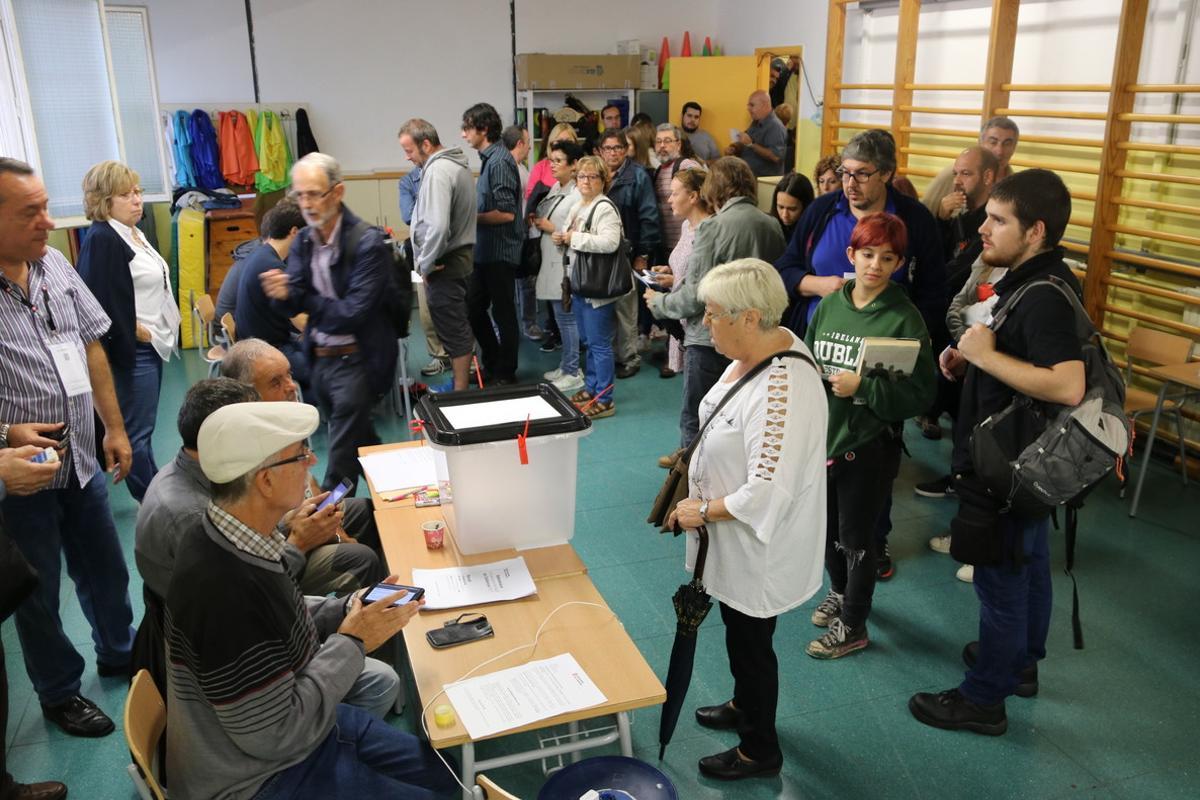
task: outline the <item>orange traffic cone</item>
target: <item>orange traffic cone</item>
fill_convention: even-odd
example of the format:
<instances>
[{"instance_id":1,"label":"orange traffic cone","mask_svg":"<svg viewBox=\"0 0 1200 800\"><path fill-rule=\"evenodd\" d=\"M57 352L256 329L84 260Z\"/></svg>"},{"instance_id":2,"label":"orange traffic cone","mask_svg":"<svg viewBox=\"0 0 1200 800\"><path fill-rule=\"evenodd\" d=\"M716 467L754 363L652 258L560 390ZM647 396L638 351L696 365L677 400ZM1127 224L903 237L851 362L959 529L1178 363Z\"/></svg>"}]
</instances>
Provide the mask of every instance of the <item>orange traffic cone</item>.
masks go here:
<instances>
[{"instance_id":1,"label":"orange traffic cone","mask_svg":"<svg viewBox=\"0 0 1200 800\"><path fill-rule=\"evenodd\" d=\"M680 53L681 57L690 57L691 55L690 33L686 30L683 37L683 41Z\"/></svg>"},{"instance_id":2,"label":"orange traffic cone","mask_svg":"<svg viewBox=\"0 0 1200 800\"><path fill-rule=\"evenodd\" d=\"M661 86L664 68L670 57L669 39L664 35L662 42L658 64L658 79Z\"/></svg>"}]
</instances>

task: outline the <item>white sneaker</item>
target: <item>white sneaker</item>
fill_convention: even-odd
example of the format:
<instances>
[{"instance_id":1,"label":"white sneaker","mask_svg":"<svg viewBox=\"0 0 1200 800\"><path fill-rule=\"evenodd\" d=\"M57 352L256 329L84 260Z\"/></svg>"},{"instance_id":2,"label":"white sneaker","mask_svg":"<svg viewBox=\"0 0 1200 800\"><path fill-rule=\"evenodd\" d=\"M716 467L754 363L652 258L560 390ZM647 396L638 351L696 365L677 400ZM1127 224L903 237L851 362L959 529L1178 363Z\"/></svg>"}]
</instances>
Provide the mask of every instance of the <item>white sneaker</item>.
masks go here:
<instances>
[{"instance_id":1,"label":"white sneaker","mask_svg":"<svg viewBox=\"0 0 1200 800\"><path fill-rule=\"evenodd\" d=\"M956 578L961 581L969 583L973 583L974 570L974 566L969 564L964 564L956 571Z\"/></svg>"},{"instance_id":2,"label":"white sneaker","mask_svg":"<svg viewBox=\"0 0 1200 800\"><path fill-rule=\"evenodd\" d=\"M563 371L558 368L545 372L543 376L545 380L553 382L555 381L564 375Z\"/></svg>"},{"instance_id":3,"label":"white sneaker","mask_svg":"<svg viewBox=\"0 0 1200 800\"><path fill-rule=\"evenodd\" d=\"M946 554L950 553L951 538L949 534L932 537L928 543L931 550L939 553Z\"/></svg>"},{"instance_id":4,"label":"white sneaker","mask_svg":"<svg viewBox=\"0 0 1200 800\"><path fill-rule=\"evenodd\" d=\"M582 376L578 374L572 375L565 374L552 381L553 385L558 388L561 392L569 397L573 394L584 388L585 384Z\"/></svg>"}]
</instances>

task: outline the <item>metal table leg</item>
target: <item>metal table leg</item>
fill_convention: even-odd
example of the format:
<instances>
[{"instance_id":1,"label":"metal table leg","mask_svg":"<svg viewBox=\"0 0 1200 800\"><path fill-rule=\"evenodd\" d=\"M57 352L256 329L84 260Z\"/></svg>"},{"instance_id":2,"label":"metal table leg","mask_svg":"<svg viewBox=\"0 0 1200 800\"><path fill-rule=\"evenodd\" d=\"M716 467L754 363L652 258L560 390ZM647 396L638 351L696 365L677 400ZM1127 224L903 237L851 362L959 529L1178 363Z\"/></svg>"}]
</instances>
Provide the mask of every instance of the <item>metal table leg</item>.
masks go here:
<instances>
[{"instance_id":1,"label":"metal table leg","mask_svg":"<svg viewBox=\"0 0 1200 800\"><path fill-rule=\"evenodd\" d=\"M617 722L621 752L625 757L633 757L633 752L631 736L631 730L629 718L627 712L619 712L617 715Z\"/></svg>"},{"instance_id":2,"label":"metal table leg","mask_svg":"<svg viewBox=\"0 0 1200 800\"><path fill-rule=\"evenodd\" d=\"M1143 459L1129 513L1131 518L1136 515L1146 473L1148 469L1157 430L1167 390L1170 385L1169 381L1164 381L1161 386L1157 397L1150 427L1149 435L1143 455Z\"/></svg>"},{"instance_id":3,"label":"metal table leg","mask_svg":"<svg viewBox=\"0 0 1200 800\"><path fill-rule=\"evenodd\" d=\"M464 800L475 800L476 795L474 789L475 785L476 771L474 744L469 741L462 745L461 758L461 775L463 784L467 787L464 792Z\"/></svg>"}]
</instances>

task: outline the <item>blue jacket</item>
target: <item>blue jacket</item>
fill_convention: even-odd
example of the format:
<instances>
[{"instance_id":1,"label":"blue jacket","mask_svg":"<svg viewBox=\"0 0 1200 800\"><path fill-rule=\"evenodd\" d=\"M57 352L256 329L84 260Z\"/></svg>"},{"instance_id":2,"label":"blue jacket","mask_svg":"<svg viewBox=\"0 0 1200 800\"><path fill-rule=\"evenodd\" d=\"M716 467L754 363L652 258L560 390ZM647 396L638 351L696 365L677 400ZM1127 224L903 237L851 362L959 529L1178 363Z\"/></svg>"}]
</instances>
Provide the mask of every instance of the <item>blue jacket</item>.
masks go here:
<instances>
[{"instance_id":1,"label":"blue jacket","mask_svg":"<svg viewBox=\"0 0 1200 800\"><path fill-rule=\"evenodd\" d=\"M650 177L640 165L627 158L606 194L619 209L624 231L624 236L631 244L633 257L644 256L653 260L659 253L661 242L661 227L656 195Z\"/></svg>"},{"instance_id":2,"label":"blue jacket","mask_svg":"<svg viewBox=\"0 0 1200 800\"><path fill-rule=\"evenodd\" d=\"M340 258L331 268L332 283L339 299L326 298L319 293L312 281L311 261L314 249L312 227L306 227L297 235L288 254L287 267L290 288L288 300L271 302L286 311L289 317L302 312L309 314L304 336L304 347L310 361L313 357L311 333L316 329L329 334L354 334L367 369L372 390L380 396L391 389L397 361L398 347L395 329L386 309L390 294L393 263L381 230L372 226L361 239L355 253L347 253L352 228L361 220L343 205L340 233Z\"/></svg>"},{"instance_id":3,"label":"blue jacket","mask_svg":"<svg viewBox=\"0 0 1200 800\"><path fill-rule=\"evenodd\" d=\"M113 369L125 370L133 368L136 355L136 310L132 275L129 266L135 255L134 251L108 222L97 220L88 228L78 258L77 269L81 277L110 319L112 324L100 340Z\"/></svg>"},{"instance_id":4,"label":"blue jacket","mask_svg":"<svg viewBox=\"0 0 1200 800\"><path fill-rule=\"evenodd\" d=\"M924 321L933 341L940 341L939 332L944 330L948 299L945 294L944 259L941 241L941 233L933 216L919 201L898 192L888 185L888 200L907 227L908 245L904 267L907 277L907 288ZM785 252L775 263L789 295L789 306L781 322L802 337L807 327L807 310L810 302L819 302L820 298L803 297L799 292L798 285L802 277L814 273L812 262L813 252L825 231L838 203L844 196L840 189L817 197L802 214Z\"/></svg>"},{"instance_id":5,"label":"blue jacket","mask_svg":"<svg viewBox=\"0 0 1200 800\"><path fill-rule=\"evenodd\" d=\"M208 113L200 109L196 109L191 114L188 126L191 139L191 159L200 188L212 190L224 188L226 184L220 169L220 159L217 141L217 135Z\"/></svg>"}]
</instances>

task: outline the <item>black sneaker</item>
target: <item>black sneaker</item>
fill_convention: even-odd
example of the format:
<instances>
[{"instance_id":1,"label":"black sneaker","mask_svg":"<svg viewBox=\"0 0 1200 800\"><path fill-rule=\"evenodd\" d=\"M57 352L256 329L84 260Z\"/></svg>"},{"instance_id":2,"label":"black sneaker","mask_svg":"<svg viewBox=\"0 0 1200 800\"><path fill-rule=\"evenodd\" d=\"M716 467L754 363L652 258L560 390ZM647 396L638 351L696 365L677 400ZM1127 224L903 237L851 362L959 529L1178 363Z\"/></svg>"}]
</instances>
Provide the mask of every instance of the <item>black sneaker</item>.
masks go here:
<instances>
[{"instance_id":1,"label":"black sneaker","mask_svg":"<svg viewBox=\"0 0 1200 800\"><path fill-rule=\"evenodd\" d=\"M877 579L881 581L886 581L891 579L895 573L895 568L894 563L890 555L890 546L885 542L882 552L877 559L876 569L877 573Z\"/></svg>"},{"instance_id":2,"label":"black sneaker","mask_svg":"<svg viewBox=\"0 0 1200 800\"><path fill-rule=\"evenodd\" d=\"M542 341L539 347L539 352L550 353L562 349L562 343L560 338L553 336L547 335Z\"/></svg>"},{"instance_id":3,"label":"black sneaker","mask_svg":"<svg viewBox=\"0 0 1200 800\"><path fill-rule=\"evenodd\" d=\"M908 706L911 713L918 721L930 726L948 730L966 730L980 734L996 736L1004 734L1008 728L1004 702L986 706L973 703L961 694L957 688L937 693L917 693L911 697Z\"/></svg>"},{"instance_id":4,"label":"black sneaker","mask_svg":"<svg viewBox=\"0 0 1200 800\"><path fill-rule=\"evenodd\" d=\"M946 475L935 480L917 484L914 487L914 491L917 495L930 498L943 498L956 496L951 475Z\"/></svg>"},{"instance_id":5,"label":"black sneaker","mask_svg":"<svg viewBox=\"0 0 1200 800\"><path fill-rule=\"evenodd\" d=\"M1018 674L1018 684L1014 692L1018 697L1029 698L1036 696L1039 690L1038 677L1038 667L1036 661L1021 670ZM962 659L968 668L973 668L977 662L979 642L974 640L965 646L962 653Z\"/></svg>"}]
</instances>

